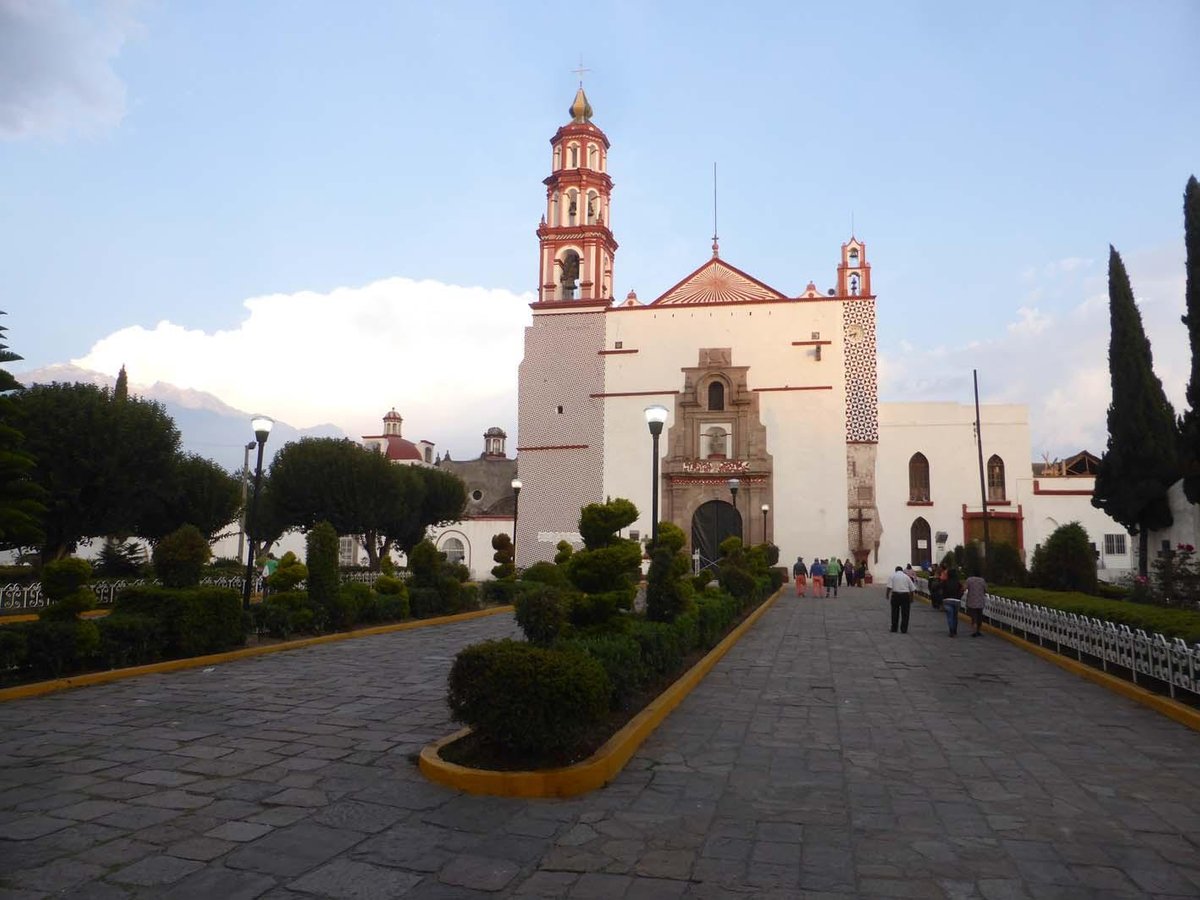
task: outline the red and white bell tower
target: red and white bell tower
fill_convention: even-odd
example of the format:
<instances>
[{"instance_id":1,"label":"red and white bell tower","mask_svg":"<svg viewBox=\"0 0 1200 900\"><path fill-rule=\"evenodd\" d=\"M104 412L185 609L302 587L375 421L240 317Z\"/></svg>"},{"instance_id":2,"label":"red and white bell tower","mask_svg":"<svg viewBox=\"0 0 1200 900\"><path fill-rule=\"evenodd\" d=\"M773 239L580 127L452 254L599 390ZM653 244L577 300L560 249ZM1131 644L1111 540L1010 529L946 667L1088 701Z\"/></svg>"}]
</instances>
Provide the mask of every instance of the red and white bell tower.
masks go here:
<instances>
[{"instance_id":1,"label":"red and white bell tower","mask_svg":"<svg viewBox=\"0 0 1200 900\"><path fill-rule=\"evenodd\" d=\"M547 188L546 209L537 231L540 247L538 303L549 303L579 301L610 302L612 297L613 261L618 246L611 231L610 204L612 181L607 172L607 154L610 144L604 133L591 122L592 110L581 84L569 111L573 120L558 129L552 140L552 174L543 181Z\"/></svg>"}]
</instances>

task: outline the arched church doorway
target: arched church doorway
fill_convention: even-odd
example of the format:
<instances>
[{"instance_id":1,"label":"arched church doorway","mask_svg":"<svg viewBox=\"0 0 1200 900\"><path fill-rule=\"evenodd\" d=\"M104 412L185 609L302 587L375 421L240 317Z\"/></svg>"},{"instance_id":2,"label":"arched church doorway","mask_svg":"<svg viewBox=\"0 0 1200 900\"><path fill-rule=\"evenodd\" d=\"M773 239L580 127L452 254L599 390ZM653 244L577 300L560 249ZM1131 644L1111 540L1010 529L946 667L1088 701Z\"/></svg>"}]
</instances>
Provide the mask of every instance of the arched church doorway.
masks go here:
<instances>
[{"instance_id":1,"label":"arched church doorway","mask_svg":"<svg viewBox=\"0 0 1200 900\"><path fill-rule=\"evenodd\" d=\"M932 564L932 557L930 540L931 532L929 523L922 517L918 517L912 524L910 529L911 539L910 561L912 565L918 567Z\"/></svg>"},{"instance_id":2,"label":"arched church doorway","mask_svg":"<svg viewBox=\"0 0 1200 900\"><path fill-rule=\"evenodd\" d=\"M712 500L701 505L692 517L692 550L700 553L700 566L705 568L713 564L720 556L719 548L722 541L731 536L742 537L742 516L730 503L719 500Z\"/></svg>"}]
</instances>

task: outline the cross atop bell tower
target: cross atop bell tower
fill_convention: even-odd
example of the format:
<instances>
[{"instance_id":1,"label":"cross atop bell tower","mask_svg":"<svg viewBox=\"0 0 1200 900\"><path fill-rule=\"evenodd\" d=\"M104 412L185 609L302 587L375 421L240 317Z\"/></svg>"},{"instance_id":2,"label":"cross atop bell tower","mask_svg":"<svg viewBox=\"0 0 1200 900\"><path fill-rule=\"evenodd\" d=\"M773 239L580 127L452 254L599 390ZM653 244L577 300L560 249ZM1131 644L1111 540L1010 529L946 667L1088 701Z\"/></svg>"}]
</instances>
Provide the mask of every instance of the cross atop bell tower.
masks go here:
<instances>
[{"instance_id":1,"label":"cross atop bell tower","mask_svg":"<svg viewBox=\"0 0 1200 900\"><path fill-rule=\"evenodd\" d=\"M610 203L612 181L607 172L608 138L591 121L593 110L581 83L569 109L570 121L558 129L550 142L552 150L552 173L546 180L546 209L537 230L540 246L538 303L585 301L609 303L612 297L613 260L617 247L610 225Z\"/></svg>"}]
</instances>

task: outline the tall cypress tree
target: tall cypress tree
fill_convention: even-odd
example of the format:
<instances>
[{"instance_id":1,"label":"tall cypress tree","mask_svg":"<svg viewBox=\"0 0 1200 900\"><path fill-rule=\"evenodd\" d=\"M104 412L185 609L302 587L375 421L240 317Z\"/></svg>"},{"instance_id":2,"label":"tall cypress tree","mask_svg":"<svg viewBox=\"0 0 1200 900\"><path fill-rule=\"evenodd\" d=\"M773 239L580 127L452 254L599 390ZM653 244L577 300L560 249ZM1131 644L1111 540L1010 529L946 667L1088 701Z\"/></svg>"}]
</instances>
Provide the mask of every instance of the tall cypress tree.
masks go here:
<instances>
[{"instance_id":1,"label":"tall cypress tree","mask_svg":"<svg viewBox=\"0 0 1200 900\"><path fill-rule=\"evenodd\" d=\"M1181 419L1181 456L1185 475L1184 488L1187 499L1193 504L1200 503L1200 183L1193 174L1188 181L1184 194L1185 260L1186 284L1185 292L1186 314L1181 318L1188 330L1191 353L1191 372L1186 394L1188 408Z\"/></svg>"},{"instance_id":2,"label":"tall cypress tree","mask_svg":"<svg viewBox=\"0 0 1200 900\"><path fill-rule=\"evenodd\" d=\"M35 465L35 459L23 449L24 435L9 424L13 419L13 407L12 392L22 389L22 385L6 370L0 367L0 548L8 548L39 545L44 538L40 521L46 510L41 501L44 492L31 479ZM0 324L0 364L23 359L9 350L4 342L6 328Z\"/></svg>"},{"instance_id":3,"label":"tall cypress tree","mask_svg":"<svg viewBox=\"0 0 1200 900\"><path fill-rule=\"evenodd\" d=\"M1110 245L1109 284L1111 333L1109 353L1112 399L1107 414L1108 444L1099 466L1092 503L1140 537L1139 572L1145 576L1147 568L1148 530L1169 527L1173 521L1167 501L1167 489L1179 476L1178 432L1175 414L1154 371L1151 349L1124 265L1118 253Z\"/></svg>"},{"instance_id":4,"label":"tall cypress tree","mask_svg":"<svg viewBox=\"0 0 1200 900\"><path fill-rule=\"evenodd\" d=\"M123 401L128 399L128 379L126 369L123 364L117 376L112 398L116 401Z\"/></svg>"}]
</instances>

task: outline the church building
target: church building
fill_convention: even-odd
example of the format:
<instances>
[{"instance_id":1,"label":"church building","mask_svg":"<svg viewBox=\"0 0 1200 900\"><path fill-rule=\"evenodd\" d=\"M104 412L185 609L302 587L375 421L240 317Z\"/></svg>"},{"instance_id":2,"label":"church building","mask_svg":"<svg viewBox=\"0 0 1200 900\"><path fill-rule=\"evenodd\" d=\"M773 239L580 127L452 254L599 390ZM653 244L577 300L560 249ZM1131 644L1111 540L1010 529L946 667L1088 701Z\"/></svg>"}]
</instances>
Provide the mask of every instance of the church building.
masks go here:
<instances>
[{"instance_id":1,"label":"church building","mask_svg":"<svg viewBox=\"0 0 1200 900\"><path fill-rule=\"evenodd\" d=\"M569 110L570 120L552 136L544 212L537 230L539 279L519 372L518 464L521 481L517 542L519 566L553 558L558 540L578 542L577 521L582 505L622 496L636 503L642 516L627 536L645 539L651 532L652 490L659 495L660 519L681 526L704 563L716 557L720 541L730 535L779 545L785 564L798 555L863 559L875 574L908 562L938 562L945 551L978 535L983 517L973 407L957 404L879 404L877 394L876 301L866 243L851 234L831 260L832 286L823 290L811 281L796 293L771 287L722 258L715 235L708 259L649 302L614 298L614 262L618 245L612 226L609 138L592 122L593 109L581 86ZM981 412L991 534L1031 553L1036 530L1024 526L1038 495L1020 486L1032 478L1028 414L1024 406L988 406ZM652 477L652 444L643 409L654 404L668 409L657 484ZM1097 515L1079 491L1079 518ZM1101 513L1100 531L1124 532Z\"/></svg>"}]
</instances>

